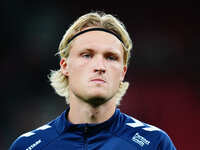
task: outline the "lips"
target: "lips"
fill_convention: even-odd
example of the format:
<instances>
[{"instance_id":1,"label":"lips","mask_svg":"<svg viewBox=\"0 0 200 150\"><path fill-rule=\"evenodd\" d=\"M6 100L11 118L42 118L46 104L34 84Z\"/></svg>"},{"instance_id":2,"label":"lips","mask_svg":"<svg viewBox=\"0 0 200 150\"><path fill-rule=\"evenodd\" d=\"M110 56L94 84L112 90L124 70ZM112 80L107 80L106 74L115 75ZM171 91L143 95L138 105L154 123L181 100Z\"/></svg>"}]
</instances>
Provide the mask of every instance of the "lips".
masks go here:
<instances>
[{"instance_id":1,"label":"lips","mask_svg":"<svg viewBox=\"0 0 200 150\"><path fill-rule=\"evenodd\" d=\"M105 83L105 80L98 78L90 80L93 82L101 83Z\"/></svg>"}]
</instances>

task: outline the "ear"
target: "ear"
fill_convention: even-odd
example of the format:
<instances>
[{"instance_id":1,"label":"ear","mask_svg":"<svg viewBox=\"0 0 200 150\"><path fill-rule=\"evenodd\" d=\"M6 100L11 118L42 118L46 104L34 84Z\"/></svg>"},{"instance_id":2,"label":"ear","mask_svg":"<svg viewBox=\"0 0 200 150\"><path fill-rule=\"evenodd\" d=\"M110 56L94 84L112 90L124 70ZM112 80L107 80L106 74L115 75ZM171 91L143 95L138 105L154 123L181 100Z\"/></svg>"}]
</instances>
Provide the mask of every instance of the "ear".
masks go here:
<instances>
[{"instance_id":1,"label":"ear","mask_svg":"<svg viewBox=\"0 0 200 150\"><path fill-rule=\"evenodd\" d=\"M120 80L121 80L121 83L124 79L127 71L127 66L125 65L124 64L123 68Z\"/></svg>"},{"instance_id":2,"label":"ear","mask_svg":"<svg viewBox=\"0 0 200 150\"><path fill-rule=\"evenodd\" d=\"M61 72L66 76L68 76L69 72L68 74L68 67L66 58L61 58L60 63Z\"/></svg>"}]
</instances>

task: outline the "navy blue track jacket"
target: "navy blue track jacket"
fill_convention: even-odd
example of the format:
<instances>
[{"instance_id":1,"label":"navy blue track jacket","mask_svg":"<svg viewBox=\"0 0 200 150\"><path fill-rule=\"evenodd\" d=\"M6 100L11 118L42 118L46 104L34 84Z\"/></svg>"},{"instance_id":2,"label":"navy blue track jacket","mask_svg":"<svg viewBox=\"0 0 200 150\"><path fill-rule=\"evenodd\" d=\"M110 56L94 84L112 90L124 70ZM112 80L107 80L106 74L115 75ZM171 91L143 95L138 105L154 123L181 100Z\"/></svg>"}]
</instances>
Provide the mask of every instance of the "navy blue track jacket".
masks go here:
<instances>
[{"instance_id":1,"label":"navy blue track jacket","mask_svg":"<svg viewBox=\"0 0 200 150\"><path fill-rule=\"evenodd\" d=\"M176 150L176 149L168 135L162 130L156 127L142 122L121 112L117 109L112 117L108 120L102 123L98 124L73 124L69 122L66 118L69 111L69 108L54 120L49 123L30 132L24 134L17 138L13 143L10 148L10 150Z\"/></svg>"}]
</instances>

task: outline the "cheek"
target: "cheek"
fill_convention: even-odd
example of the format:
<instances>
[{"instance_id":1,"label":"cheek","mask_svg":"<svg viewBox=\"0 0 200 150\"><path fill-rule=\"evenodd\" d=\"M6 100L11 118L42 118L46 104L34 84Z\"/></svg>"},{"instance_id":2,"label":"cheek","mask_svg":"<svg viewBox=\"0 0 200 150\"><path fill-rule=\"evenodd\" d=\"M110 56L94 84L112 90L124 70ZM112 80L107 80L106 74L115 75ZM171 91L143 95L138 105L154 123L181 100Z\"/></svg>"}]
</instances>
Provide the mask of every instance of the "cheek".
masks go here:
<instances>
[{"instance_id":1,"label":"cheek","mask_svg":"<svg viewBox=\"0 0 200 150\"><path fill-rule=\"evenodd\" d=\"M70 77L74 77L78 76L80 79L80 75L82 75L86 69L87 63L82 61L80 61L77 59L75 60L71 59L69 65L69 77L72 76Z\"/></svg>"},{"instance_id":2,"label":"cheek","mask_svg":"<svg viewBox=\"0 0 200 150\"><path fill-rule=\"evenodd\" d=\"M110 74L111 72L110 78L111 76L113 81L114 79L114 83L118 84L118 82L119 84L122 76L122 69L121 65L115 65L111 67L110 70Z\"/></svg>"}]
</instances>

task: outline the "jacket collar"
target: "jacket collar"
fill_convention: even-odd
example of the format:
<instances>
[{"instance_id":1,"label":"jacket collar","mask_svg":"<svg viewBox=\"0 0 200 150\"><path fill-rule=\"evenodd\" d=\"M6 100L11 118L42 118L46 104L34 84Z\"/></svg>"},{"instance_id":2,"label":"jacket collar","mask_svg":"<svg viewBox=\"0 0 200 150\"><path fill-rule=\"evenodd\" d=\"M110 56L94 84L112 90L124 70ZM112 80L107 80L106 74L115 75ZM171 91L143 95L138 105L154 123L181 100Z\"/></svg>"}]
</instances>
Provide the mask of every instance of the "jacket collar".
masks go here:
<instances>
[{"instance_id":1,"label":"jacket collar","mask_svg":"<svg viewBox=\"0 0 200 150\"><path fill-rule=\"evenodd\" d=\"M70 108L68 107L55 121L56 128L58 133L61 134L67 132L71 132L79 134L85 133L87 129L87 133L96 134L98 132L102 131L102 129L111 131L115 129L116 131L116 127L119 126L120 116L120 111L117 107L115 111L115 112L111 118L106 121L102 123L94 124L73 124L66 119L66 117L68 114Z\"/></svg>"}]
</instances>

